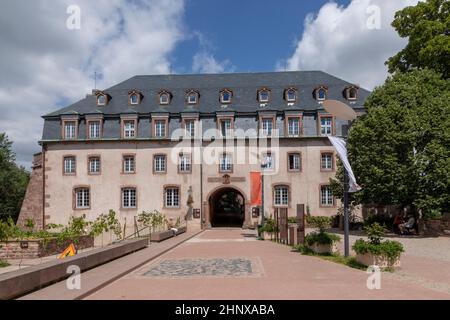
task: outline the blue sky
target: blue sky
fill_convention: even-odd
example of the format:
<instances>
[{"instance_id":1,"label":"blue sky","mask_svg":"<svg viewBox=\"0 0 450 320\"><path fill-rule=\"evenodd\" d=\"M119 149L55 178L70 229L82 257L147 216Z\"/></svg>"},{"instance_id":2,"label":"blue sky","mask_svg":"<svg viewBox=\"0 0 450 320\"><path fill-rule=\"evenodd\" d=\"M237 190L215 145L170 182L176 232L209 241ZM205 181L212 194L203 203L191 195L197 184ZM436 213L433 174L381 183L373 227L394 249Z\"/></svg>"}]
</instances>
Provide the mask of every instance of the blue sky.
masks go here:
<instances>
[{"instance_id":1,"label":"blue sky","mask_svg":"<svg viewBox=\"0 0 450 320\"><path fill-rule=\"evenodd\" d=\"M217 60L223 61L228 60L235 67L234 71L242 72L271 71L275 69L277 60L288 58L293 52L299 37L303 31L303 25L306 15L318 12L323 5L330 1L320 0L287 0L283 1L249 0L214 1L208 0L187 0L185 10L185 22L189 31L193 32L200 32L208 40L207 49L213 53ZM201 45L194 35L192 40L182 41L174 51L172 55L174 72L179 73L189 72L192 56L201 49ZM350 1L334 1L340 5L347 5Z\"/></svg>"},{"instance_id":2,"label":"blue sky","mask_svg":"<svg viewBox=\"0 0 450 320\"><path fill-rule=\"evenodd\" d=\"M94 71L99 73L97 88L104 89L138 74L246 72L290 70L321 70L370 90L383 83L388 74L384 62L405 46L406 40L399 37L391 25L395 12L409 5L415 5L418 0L259 0L232 0L226 1L193 0L0 0L0 73L7 76L0 77L0 132L5 132L14 143L13 147L17 155L17 162L29 168L33 153L40 151L39 141L42 135L43 115L82 99L94 88ZM73 13L67 10L74 6L80 10L80 28L68 28L67 23ZM377 21L377 28L369 27L371 21ZM20 92L22 98L18 99L11 92Z\"/></svg>"}]
</instances>

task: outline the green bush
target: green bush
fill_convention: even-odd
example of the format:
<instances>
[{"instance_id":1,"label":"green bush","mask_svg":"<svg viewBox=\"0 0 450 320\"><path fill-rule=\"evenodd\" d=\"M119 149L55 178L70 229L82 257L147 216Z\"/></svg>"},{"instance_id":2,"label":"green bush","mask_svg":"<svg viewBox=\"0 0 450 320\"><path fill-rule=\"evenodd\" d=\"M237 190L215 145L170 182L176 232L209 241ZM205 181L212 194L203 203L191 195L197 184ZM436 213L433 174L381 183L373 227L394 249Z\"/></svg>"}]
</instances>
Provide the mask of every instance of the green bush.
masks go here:
<instances>
[{"instance_id":1,"label":"green bush","mask_svg":"<svg viewBox=\"0 0 450 320\"><path fill-rule=\"evenodd\" d=\"M375 245L380 243L382 239L382 237L385 233L386 232L386 228L378 223L379 222L374 222L373 224L365 226L364 229L368 236L370 243Z\"/></svg>"},{"instance_id":2,"label":"green bush","mask_svg":"<svg viewBox=\"0 0 450 320\"><path fill-rule=\"evenodd\" d=\"M352 248L358 254L364 254L368 253L373 255L385 257L391 261L395 260L399 258L402 252L404 252L403 246L400 242L396 241L391 241L387 240L383 242L377 243L371 243L370 241L366 241L362 239L357 239Z\"/></svg>"},{"instance_id":3,"label":"green bush","mask_svg":"<svg viewBox=\"0 0 450 320\"><path fill-rule=\"evenodd\" d=\"M337 235L318 231L320 232L313 232L305 236L305 242L308 246L312 246L315 243L325 245L330 245L334 243L335 242L340 241L340 237Z\"/></svg>"},{"instance_id":4,"label":"green bush","mask_svg":"<svg viewBox=\"0 0 450 320\"><path fill-rule=\"evenodd\" d=\"M306 221L308 225L308 226L316 228L320 229L319 230L319 231L324 232L326 228L330 227L332 220L332 218L327 216L306 216Z\"/></svg>"},{"instance_id":5,"label":"green bush","mask_svg":"<svg viewBox=\"0 0 450 320\"><path fill-rule=\"evenodd\" d=\"M439 211L441 210L433 209L429 209L431 210L424 211L423 214L423 219L426 220L430 220L441 219L442 217L442 213Z\"/></svg>"},{"instance_id":6,"label":"green bush","mask_svg":"<svg viewBox=\"0 0 450 320\"><path fill-rule=\"evenodd\" d=\"M264 226L263 224L259 229L260 232L265 232L272 233L276 232L277 228L275 222L275 220L271 217L267 218L266 218L264 222Z\"/></svg>"}]
</instances>

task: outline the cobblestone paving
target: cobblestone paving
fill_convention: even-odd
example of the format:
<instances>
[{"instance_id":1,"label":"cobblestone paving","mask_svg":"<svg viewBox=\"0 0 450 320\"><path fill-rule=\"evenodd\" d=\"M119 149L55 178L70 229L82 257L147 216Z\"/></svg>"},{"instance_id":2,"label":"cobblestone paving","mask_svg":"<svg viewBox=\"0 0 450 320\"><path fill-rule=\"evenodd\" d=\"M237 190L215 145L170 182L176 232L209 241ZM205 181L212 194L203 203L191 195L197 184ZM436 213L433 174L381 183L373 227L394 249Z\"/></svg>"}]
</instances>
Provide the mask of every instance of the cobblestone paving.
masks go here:
<instances>
[{"instance_id":1,"label":"cobblestone paving","mask_svg":"<svg viewBox=\"0 0 450 320\"><path fill-rule=\"evenodd\" d=\"M256 259L251 260L247 258L214 258L210 259L198 258L193 259L167 259L160 262L156 265L151 267L148 271L144 271L141 275L148 277L166 277L175 278L179 277L183 278L198 277L247 277L258 276L260 268Z\"/></svg>"}]
</instances>

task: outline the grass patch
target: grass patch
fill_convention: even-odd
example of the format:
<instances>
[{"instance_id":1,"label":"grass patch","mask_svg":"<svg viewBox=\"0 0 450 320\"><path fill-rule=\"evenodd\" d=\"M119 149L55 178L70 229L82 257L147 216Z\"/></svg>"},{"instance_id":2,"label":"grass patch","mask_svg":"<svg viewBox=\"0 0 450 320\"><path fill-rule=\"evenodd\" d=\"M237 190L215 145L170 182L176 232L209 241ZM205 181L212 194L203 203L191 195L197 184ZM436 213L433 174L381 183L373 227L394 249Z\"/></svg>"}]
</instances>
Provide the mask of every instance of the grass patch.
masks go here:
<instances>
[{"instance_id":1,"label":"grass patch","mask_svg":"<svg viewBox=\"0 0 450 320\"><path fill-rule=\"evenodd\" d=\"M5 260L1 260L0 258L0 268L5 267L7 267L11 265Z\"/></svg>"},{"instance_id":2,"label":"grass patch","mask_svg":"<svg viewBox=\"0 0 450 320\"><path fill-rule=\"evenodd\" d=\"M304 255L312 256L320 258L324 260L330 261L336 263L337 263L353 268L361 270L366 270L367 268L366 266L356 261L355 257L345 257L338 254L320 254L316 253L309 248L303 245L299 245L295 247L294 248L294 249Z\"/></svg>"}]
</instances>

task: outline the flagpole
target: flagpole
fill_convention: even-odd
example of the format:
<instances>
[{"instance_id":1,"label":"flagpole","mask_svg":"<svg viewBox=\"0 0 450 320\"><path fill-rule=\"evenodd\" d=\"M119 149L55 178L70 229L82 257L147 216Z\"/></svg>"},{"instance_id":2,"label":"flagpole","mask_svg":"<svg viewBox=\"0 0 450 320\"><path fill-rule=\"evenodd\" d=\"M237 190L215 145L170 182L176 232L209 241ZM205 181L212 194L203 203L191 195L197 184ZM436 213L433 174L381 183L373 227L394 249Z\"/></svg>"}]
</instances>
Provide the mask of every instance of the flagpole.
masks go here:
<instances>
[{"instance_id":1,"label":"flagpole","mask_svg":"<svg viewBox=\"0 0 450 320\"><path fill-rule=\"evenodd\" d=\"M344 188L343 192L344 208L344 253L345 257L348 257L350 253L349 252L349 203L348 199L349 185L349 178L348 171L347 171L344 166Z\"/></svg>"}]
</instances>

